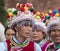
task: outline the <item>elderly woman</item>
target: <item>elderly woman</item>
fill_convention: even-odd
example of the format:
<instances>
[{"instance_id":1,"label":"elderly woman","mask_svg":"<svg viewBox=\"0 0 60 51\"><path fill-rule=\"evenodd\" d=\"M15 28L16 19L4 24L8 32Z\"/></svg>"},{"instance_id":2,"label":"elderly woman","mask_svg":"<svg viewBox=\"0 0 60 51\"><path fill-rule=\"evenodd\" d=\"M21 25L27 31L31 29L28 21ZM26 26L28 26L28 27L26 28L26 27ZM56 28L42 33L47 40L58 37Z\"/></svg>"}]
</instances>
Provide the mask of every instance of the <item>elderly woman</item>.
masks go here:
<instances>
[{"instance_id":1,"label":"elderly woman","mask_svg":"<svg viewBox=\"0 0 60 51\"><path fill-rule=\"evenodd\" d=\"M11 28L15 30L16 30L16 34L10 41L10 43L11 49L9 50L14 51L41 51L41 49L39 45L37 43L30 41L30 38L29 40L31 33L32 35L32 27L34 23L34 18L30 11L25 11L24 13L23 11L19 17L17 17L11 21ZM9 44L9 43L8 42L8 44Z\"/></svg>"},{"instance_id":2,"label":"elderly woman","mask_svg":"<svg viewBox=\"0 0 60 51\"><path fill-rule=\"evenodd\" d=\"M48 27L48 31L50 39L51 39L52 43L51 43L47 46L46 51L60 51L60 18L56 18L56 19L50 21L47 26Z\"/></svg>"}]
</instances>

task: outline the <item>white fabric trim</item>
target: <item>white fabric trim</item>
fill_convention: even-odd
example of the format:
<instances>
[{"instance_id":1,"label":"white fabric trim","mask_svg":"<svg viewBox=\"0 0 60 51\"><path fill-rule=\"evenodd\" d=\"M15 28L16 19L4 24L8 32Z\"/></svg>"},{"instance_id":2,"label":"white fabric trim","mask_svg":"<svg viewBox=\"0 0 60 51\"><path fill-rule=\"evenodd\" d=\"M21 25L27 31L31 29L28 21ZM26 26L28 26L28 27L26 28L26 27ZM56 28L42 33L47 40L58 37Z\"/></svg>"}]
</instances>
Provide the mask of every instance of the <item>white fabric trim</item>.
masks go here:
<instances>
[{"instance_id":1,"label":"white fabric trim","mask_svg":"<svg viewBox=\"0 0 60 51\"><path fill-rule=\"evenodd\" d=\"M7 44L4 42L0 42L0 51L7 51Z\"/></svg>"},{"instance_id":2,"label":"white fabric trim","mask_svg":"<svg viewBox=\"0 0 60 51\"><path fill-rule=\"evenodd\" d=\"M46 25L42 22L40 22L36 21L35 24L36 25L40 27L42 31L46 33L47 35L47 29Z\"/></svg>"},{"instance_id":3,"label":"white fabric trim","mask_svg":"<svg viewBox=\"0 0 60 51\"><path fill-rule=\"evenodd\" d=\"M53 42L51 43L49 43L46 48L45 51L47 51L47 48L51 45L55 43Z\"/></svg>"},{"instance_id":4,"label":"white fabric trim","mask_svg":"<svg viewBox=\"0 0 60 51\"><path fill-rule=\"evenodd\" d=\"M34 41L34 51L42 51L40 46L36 43Z\"/></svg>"},{"instance_id":5,"label":"white fabric trim","mask_svg":"<svg viewBox=\"0 0 60 51\"><path fill-rule=\"evenodd\" d=\"M60 18L59 17L55 17L57 18L50 20L47 26L47 31L49 31L51 26L60 24Z\"/></svg>"},{"instance_id":6,"label":"white fabric trim","mask_svg":"<svg viewBox=\"0 0 60 51\"><path fill-rule=\"evenodd\" d=\"M6 40L4 33L5 28L0 22L0 42L2 42Z\"/></svg>"}]
</instances>

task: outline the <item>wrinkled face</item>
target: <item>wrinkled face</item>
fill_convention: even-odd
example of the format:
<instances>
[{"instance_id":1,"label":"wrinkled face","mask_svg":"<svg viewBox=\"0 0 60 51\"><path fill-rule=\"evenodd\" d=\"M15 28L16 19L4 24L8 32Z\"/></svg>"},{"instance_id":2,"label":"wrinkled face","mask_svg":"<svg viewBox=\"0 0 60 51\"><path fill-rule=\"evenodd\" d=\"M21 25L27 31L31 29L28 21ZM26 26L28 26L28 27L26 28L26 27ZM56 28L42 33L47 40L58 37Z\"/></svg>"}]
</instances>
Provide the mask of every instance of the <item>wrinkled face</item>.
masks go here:
<instances>
[{"instance_id":1,"label":"wrinkled face","mask_svg":"<svg viewBox=\"0 0 60 51\"><path fill-rule=\"evenodd\" d=\"M36 42L40 42L43 38L44 36L43 31L38 28L39 29L33 29L33 33L32 34L31 39Z\"/></svg>"},{"instance_id":2,"label":"wrinkled face","mask_svg":"<svg viewBox=\"0 0 60 51\"><path fill-rule=\"evenodd\" d=\"M51 34L50 35L52 39L55 43L60 43L60 26L55 26L51 28Z\"/></svg>"},{"instance_id":3,"label":"wrinkled face","mask_svg":"<svg viewBox=\"0 0 60 51\"><path fill-rule=\"evenodd\" d=\"M7 30L5 35L6 39L10 39L15 35L15 31L11 29L9 29Z\"/></svg>"},{"instance_id":4,"label":"wrinkled face","mask_svg":"<svg viewBox=\"0 0 60 51\"><path fill-rule=\"evenodd\" d=\"M24 38L29 38L32 32L32 27L30 26L19 26L18 29L18 35Z\"/></svg>"},{"instance_id":5,"label":"wrinkled face","mask_svg":"<svg viewBox=\"0 0 60 51\"><path fill-rule=\"evenodd\" d=\"M30 20L25 20L23 21L18 23L17 29L18 31L18 35L24 38L29 38L32 33L32 21Z\"/></svg>"}]
</instances>

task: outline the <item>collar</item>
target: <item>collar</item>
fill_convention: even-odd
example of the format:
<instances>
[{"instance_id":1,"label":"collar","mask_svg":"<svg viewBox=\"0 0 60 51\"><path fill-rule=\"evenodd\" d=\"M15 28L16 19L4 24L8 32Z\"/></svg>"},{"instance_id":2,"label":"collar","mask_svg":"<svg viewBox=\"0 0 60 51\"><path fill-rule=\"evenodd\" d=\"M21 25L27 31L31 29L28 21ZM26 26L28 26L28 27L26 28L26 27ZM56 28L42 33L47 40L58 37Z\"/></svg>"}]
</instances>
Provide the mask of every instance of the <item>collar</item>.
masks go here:
<instances>
[{"instance_id":1,"label":"collar","mask_svg":"<svg viewBox=\"0 0 60 51\"><path fill-rule=\"evenodd\" d=\"M39 45L42 47L47 41L46 39L42 39L44 40L40 41ZM44 44L44 42L45 42L45 43Z\"/></svg>"},{"instance_id":2,"label":"collar","mask_svg":"<svg viewBox=\"0 0 60 51\"><path fill-rule=\"evenodd\" d=\"M13 36L13 40L17 45L18 46L24 47L28 45L29 43L29 39L28 38L21 43L14 37Z\"/></svg>"},{"instance_id":3,"label":"collar","mask_svg":"<svg viewBox=\"0 0 60 51\"><path fill-rule=\"evenodd\" d=\"M54 44L54 48L56 49L60 49L60 44Z\"/></svg>"}]
</instances>

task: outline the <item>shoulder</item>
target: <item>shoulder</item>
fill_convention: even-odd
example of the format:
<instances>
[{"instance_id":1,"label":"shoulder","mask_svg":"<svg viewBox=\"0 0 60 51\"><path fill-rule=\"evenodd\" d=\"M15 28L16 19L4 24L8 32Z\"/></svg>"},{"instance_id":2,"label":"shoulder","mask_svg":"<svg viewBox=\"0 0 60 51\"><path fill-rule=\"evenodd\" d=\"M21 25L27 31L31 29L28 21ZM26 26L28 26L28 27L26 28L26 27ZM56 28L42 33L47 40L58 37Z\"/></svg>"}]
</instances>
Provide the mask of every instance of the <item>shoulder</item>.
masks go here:
<instances>
[{"instance_id":1,"label":"shoulder","mask_svg":"<svg viewBox=\"0 0 60 51\"><path fill-rule=\"evenodd\" d=\"M49 43L46 48L45 51L46 51L51 48L55 48L53 47L54 43L52 42L53 43Z\"/></svg>"},{"instance_id":2,"label":"shoulder","mask_svg":"<svg viewBox=\"0 0 60 51\"><path fill-rule=\"evenodd\" d=\"M0 42L0 46L3 47L5 47L7 45L6 42Z\"/></svg>"},{"instance_id":3,"label":"shoulder","mask_svg":"<svg viewBox=\"0 0 60 51\"><path fill-rule=\"evenodd\" d=\"M0 42L0 51L7 51L7 44L4 42Z\"/></svg>"}]
</instances>

